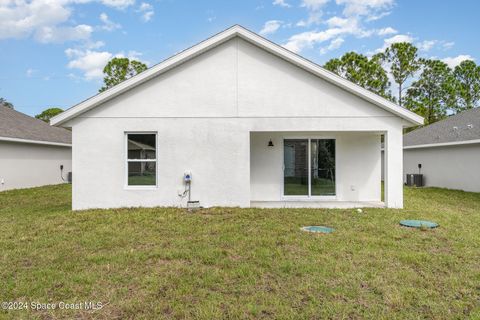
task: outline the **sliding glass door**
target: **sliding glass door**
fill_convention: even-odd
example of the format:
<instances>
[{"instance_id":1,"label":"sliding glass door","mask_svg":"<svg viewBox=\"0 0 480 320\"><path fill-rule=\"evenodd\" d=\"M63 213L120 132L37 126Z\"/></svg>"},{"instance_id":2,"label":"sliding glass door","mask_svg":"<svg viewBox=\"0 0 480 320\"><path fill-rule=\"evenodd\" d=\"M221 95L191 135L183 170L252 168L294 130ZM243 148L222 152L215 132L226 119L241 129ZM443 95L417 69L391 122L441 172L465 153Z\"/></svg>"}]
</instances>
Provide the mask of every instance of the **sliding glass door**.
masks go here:
<instances>
[{"instance_id":1,"label":"sliding glass door","mask_svg":"<svg viewBox=\"0 0 480 320\"><path fill-rule=\"evenodd\" d=\"M311 194L313 196L335 196L335 139L310 139L310 160Z\"/></svg>"},{"instance_id":2,"label":"sliding glass door","mask_svg":"<svg viewBox=\"0 0 480 320\"><path fill-rule=\"evenodd\" d=\"M288 140L284 140L284 195L309 196L308 175L308 140L304 139L290 139Z\"/></svg>"},{"instance_id":3,"label":"sliding glass door","mask_svg":"<svg viewBox=\"0 0 480 320\"><path fill-rule=\"evenodd\" d=\"M335 196L335 139L284 139L284 196Z\"/></svg>"}]
</instances>

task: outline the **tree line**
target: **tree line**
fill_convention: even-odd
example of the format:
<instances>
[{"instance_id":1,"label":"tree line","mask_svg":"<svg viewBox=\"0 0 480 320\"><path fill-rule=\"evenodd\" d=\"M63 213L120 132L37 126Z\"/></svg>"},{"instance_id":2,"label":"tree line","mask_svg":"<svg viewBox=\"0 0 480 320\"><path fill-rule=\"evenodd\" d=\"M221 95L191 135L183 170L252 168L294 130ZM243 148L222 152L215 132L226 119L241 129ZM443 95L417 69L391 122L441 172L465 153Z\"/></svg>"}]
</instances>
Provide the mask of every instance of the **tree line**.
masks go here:
<instances>
[{"instance_id":1,"label":"tree line","mask_svg":"<svg viewBox=\"0 0 480 320\"><path fill-rule=\"evenodd\" d=\"M403 42L393 44L382 52L369 57L355 52L348 52L341 57L330 60L323 66L328 70L400 105L424 117L426 125L436 122L452 114L480 106L480 67L474 61L468 60L463 61L452 69L445 62L435 59L420 58L416 47L410 43ZM396 85L396 97L392 93L389 75Z\"/></svg>"}]
</instances>

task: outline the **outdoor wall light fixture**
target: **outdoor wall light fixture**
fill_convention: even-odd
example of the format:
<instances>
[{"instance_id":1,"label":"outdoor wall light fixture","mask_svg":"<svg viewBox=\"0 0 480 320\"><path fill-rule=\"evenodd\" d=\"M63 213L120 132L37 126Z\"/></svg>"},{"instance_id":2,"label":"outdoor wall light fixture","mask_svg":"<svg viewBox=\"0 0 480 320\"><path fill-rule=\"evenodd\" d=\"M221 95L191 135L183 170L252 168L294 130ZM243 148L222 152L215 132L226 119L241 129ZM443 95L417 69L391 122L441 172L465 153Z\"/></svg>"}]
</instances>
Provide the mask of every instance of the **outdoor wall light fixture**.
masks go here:
<instances>
[{"instance_id":1,"label":"outdoor wall light fixture","mask_svg":"<svg viewBox=\"0 0 480 320\"><path fill-rule=\"evenodd\" d=\"M274 145L272 139L270 139L268 143L268 147L274 147Z\"/></svg>"}]
</instances>

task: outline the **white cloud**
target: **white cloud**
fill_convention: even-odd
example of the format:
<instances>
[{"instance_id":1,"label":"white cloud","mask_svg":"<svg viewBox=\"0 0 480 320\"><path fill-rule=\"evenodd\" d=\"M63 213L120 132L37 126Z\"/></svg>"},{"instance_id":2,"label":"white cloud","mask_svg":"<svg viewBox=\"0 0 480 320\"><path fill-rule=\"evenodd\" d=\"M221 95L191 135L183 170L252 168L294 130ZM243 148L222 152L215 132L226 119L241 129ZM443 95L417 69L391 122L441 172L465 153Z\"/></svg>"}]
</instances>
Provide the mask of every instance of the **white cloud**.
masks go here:
<instances>
[{"instance_id":1,"label":"white cloud","mask_svg":"<svg viewBox=\"0 0 480 320\"><path fill-rule=\"evenodd\" d=\"M308 17L299 21L296 26L307 27L313 24L319 24L323 23L328 27L324 30L313 30L297 34L290 37L284 46L292 51L299 52L305 48L310 48L320 43L340 38L344 41L347 34L359 38L374 36L386 36L396 34L398 31L389 26L382 29L365 28L362 22L376 20L390 13L392 8L395 4L395 0L335 0L336 4L344 7L341 16L334 16L322 21L323 10L325 6L330 0L302 0L301 6L306 8L308 12ZM329 50L324 47L320 50Z\"/></svg>"},{"instance_id":2,"label":"white cloud","mask_svg":"<svg viewBox=\"0 0 480 320\"><path fill-rule=\"evenodd\" d=\"M137 11L138 12L142 13L142 20L145 22L147 22L151 20L154 14L154 8L151 4L144 2L142 2Z\"/></svg>"},{"instance_id":3,"label":"white cloud","mask_svg":"<svg viewBox=\"0 0 480 320\"><path fill-rule=\"evenodd\" d=\"M141 61L141 60L140 57L144 54L142 53L134 50L130 50L125 56L123 52L117 54L116 57L128 57L131 61L132 59L134 60ZM148 65L149 64L144 61L142 61L144 63Z\"/></svg>"},{"instance_id":4,"label":"white cloud","mask_svg":"<svg viewBox=\"0 0 480 320\"><path fill-rule=\"evenodd\" d=\"M105 43L102 41L89 42L91 41L84 43L84 47L88 49L97 49L102 47L105 46Z\"/></svg>"},{"instance_id":5,"label":"white cloud","mask_svg":"<svg viewBox=\"0 0 480 320\"><path fill-rule=\"evenodd\" d=\"M475 60L472 56L468 55L459 55L455 57L449 57L442 59L441 60L447 64L450 68L453 68L460 64L461 62L466 60L470 60L474 61Z\"/></svg>"},{"instance_id":6,"label":"white cloud","mask_svg":"<svg viewBox=\"0 0 480 320\"><path fill-rule=\"evenodd\" d=\"M422 51L426 52L433 48L438 42L437 40L425 40L416 44L419 50Z\"/></svg>"},{"instance_id":7,"label":"white cloud","mask_svg":"<svg viewBox=\"0 0 480 320\"><path fill-rule=\"evenodd\" d=\"M309 26L313 24L318 24L321 22L322 12L320 11L313 11L311 12L310 12L307 19L305 20L303 19L297 22L296 26L301 27L305 27Z\"/></svg>"},{"instance_id":8,"label":"white cloud","mask_svg":"<svg viewBox=\"0 0 480 320\"><path fill-rule=\"evenodd\" d=\"M416 43L416 45L420 51L426 52L430 51L433 47L443 50L447 50L453 47L454 46L454 42L449 42L442 40L426 40Z\"/></svg>"},{"instance_id":9,"label":"white cloud","mask_svg":"<svg viewBox=\"0 0 480 320\"><path fill-rule=\"evenodd\" d=\"M32 2L7 0L2 0L0 3L0 39L13 38L20 38L29 36L37 32L43 28L51 28L68 20L71 14L70 10L64 6L64 4L58 1L38 0Z\"/></svg>"},{"instance_id":10,"label":"white cloud","mask_svg":"<svg viewBox=\"0 0 480 320\"><path fill-rule=\"evenodd\" d=\"M101 3L107 6L112 7L118 9L124 9L135 4L135 0L101 0ZM88 2L91 0L83 0L83 3L84 2Z\"/></svg>"},{"instance_id":11,"label":"white cloud","mask_svg":"<svg viewBox=\"0 0 480 320\"><path fill-rule=\"evenodd\" d=\"M337 17L333 17L326 21L326 23L329 28L321 31L309 31L297 34L290 37L284 47L290 50L298 53L305 48L312 48L315 44L319 44L345 35L352 35L358 38L361 38L370 36L374 33L370 30L365 30L360 26L357 18L355 17L343 18Z\"/></svg>"},{"instance_id":12,"label":"white cloud","mask_svg":"<svg viewBox=\"0 0 480 320\"><path fill-rule=\"evenodd\" d=\"M415 40L414 39L412 36L403 34L401 34L385 39L384 38L384 43L382 47L375 50L375 53L377 53L385 51L385 49L389 47L394 43L406 42L411 43Z\"/></svg>"},{"instance_id":13,"label":"white cloud","mask_svg":"<svg viewBox=\"0 0 480 320\"><path fill-rule=\"evenodd\" d=\"M69 41L88 40L90 37L93 30L92 26L82 24L74 27L57 27L45 26L36 31L35 36L36 40L42 43L59 43Z\"/></svg>"},{"instance_id":14,"label":"white cloud","mask_svg":"<svg viewBox=\"0 0 480 320\"><path fill-rule=\"evenodd\" d=\"M108 62L115 57L127 57L130 59L141 61L140 58L143 53L136 51L129 51L126 55L123 51L116 54L114 54L108 51L98 51L89 49L69 48L64 52L70 60L67 66L70 69L76 69L82 72L85 80L97 80L103 78L103 69ZM147 62L143 61L144 63L149 64Z\"/></svg>"},{"instance_id":15,"label":"white cloud","mask_svg":"<svg viewBox=\"0 0 480 320\"><path fill-rule=\"evenodd\" d=\"M145 22L146 22L150 21L154 14L154 11L147 11L149 12L145 12L142 16L142 20Z\"/></svg>"},{"instance_id":16,"label":"white cloud","mask_svg":"<svg viewBox=\"0 0 480 320\"><path fill-rule=\"evenodd\" d=\"M395 1L393 0L336 0L337 5L345 5L343 12L346 16L367 16L367 19L373 20L377 20L380 15L384 14L384 11L390 9L394 5Z\"/></svg>"},{"instance_id":17,"label":"white cloud","mask_svg":"<svg viewBox=\"0 0 480 320\"><path fill-rule=\"evenodd\" d=\"M307 9L308 13L308 17L309 18L300 20L296 25L300 27L305 27L309 26L313 24L318 24L321 22L321 18L323 14L322 10L321 10L324 5L330 1L328 0L302 0L301 7L305 7Z\"/></svg>"},{"instance_id":18,"label":"white cloud","mask_svg":"<svg viewBox=\"0 0 480 320\"><path fill-rule=\"evenodd\" d=\"M113 56L110 52L106 51L99 51L74 49L68 48L65 52L68 58L72 59L68 64L68 68L73 69L77 69L83 72L84 76L86 80L98 79L103 77L103 69L108 62Z\"/></svg>"},{"instance_id":19,"label":"white cloud","mask_svg":"<svg viewBox=\"0 0 480 320\"><path fill-rule=\"evenodd\" d=\"M74 5L78 5L98 1L104 5L119 9L123 9L134 4L136 0L0 0L0 39L33 37L39 41L44 42L55 42L84 40L88 38L92 32L92 28L85 24L78 24L72 23L71 18L74 9Z\"/></svg>"},{"instance_id":20,"label":"white cloud","mask_svg":"<svg viewBox=\"0 0 480 320\"><path fill-rule=\"evenodd\" d=\"M271 3L274 5L280 6L283 7L291 7L290 3L289 5L285 0L275 0Z\"/></svg>"},{"instance_id":21,"label":"white cloud","mask_svg":"<svg viewBox=\"0 0 480 320\"><path fill-rule=\"evenodd\" d=\"M369 15L366 19L367 22L375 21L380 19L391 14L393 12L389 11L384 11L386 12L381 12L377 14L373 14Z\"/></svg>"},{"instance_id":22,"label":"white cloud","mask_svg":"<svg viewBox=\"0 0 480 320\"><path fill-rule=\"evenodd\" d=\"M304 48L309 47L311 48L314 44L324 42L330 40L335 37L343 33L342 29L338 28L334 28L318 32L312 31L305 32L298 34L292 36L284 46L286 48L292 51L297 53L303 50Z\"/></svg>"},{"instance_id":23,"label":"white cloud","mask_svg":"<svg viewBox=\"0 0 480 320\"><path fill-rule=\"evenodd\" d=\"M337 38L333 40L332 40L328 46L320 49L320 54L324 54L330 51L338 49L344 43L344 39L342 38Z\"/></svg>"},{"instance_id":24,"label":"white cloud","mask_svg":"<svg viewBox=\"0 0 480 320\"><path fill-rule=\"evenodd\" d=\"M305 7L310 10L318 10L322 8L325 4L329 2L329 0L302 0L302 2L301 6L304 7Z\"/></svg>"},{"instance_id":25,"label":"white cloud","mask_svg":"<svg viewBox=\"0 0 480 320\"><path fill-rule=\"evenodd\" d=\"M390 45L394 43L405 42L411 43L415 39L409 35L399 34L401 35L396 35L390 38L384 40L385 44Z\"/></svg>"},{"instance_id":26,"label":"white cloud","mask_svg":"<svg viewBox=\"0 0 480 320\"><path fill-rule=\"evenodd\" d=\"M455 43L453 42L444 42L442 45L443 49L446 50L447 50L453 47Z\"/></svg>"},{"instance_id":27,"label":"white cloud","mask_svg":"<svg viewBox=\"0 0 480 320\"><path fill-rule=\"evenodd\" d=\"M399 32L395 29L391 27L388 27L380 29L377 32L378 35L382 36L394 34L398 33Z\"/></svg>"},{"instance_id":28,"label":"white cloud","mask_svg":"<svg viewBox=\"0 0 480 320\"><path fill-rule=\"evenodd\" d=\"M326 23L330 28L338 27L343 28L347 26L350 22L350 20L345 18L342 18L335 16L327 20Z\"/></svg>"},{"instance_id":29,"label":"white cloud","mask_svg":"<svg viewBox=\"0 0 480 320\"><path fill-rule=\"evenodd\" d=\"M265 22L264 26L260 32L260 34L264 36L275 33L281 26L282 25L282 21L278 20L271 20L266 22Z\"/></svg>"},{"instance_id":30,"label":"white cloud","mask_svg":"<svg viewBox=\"0 0 480 320\"><path fill-rule=\"evenodd\" d=\"M139 8L139 11L146 11L154 9L152 5L148 3L142 2Z\"/></svg>"},{"instance_id":31,"label":"white cloud","mask_svg":"<svg viewBox=\"0 0 480 320\"><path fill-rule=\"evenodd\" d=\"M121 28L121 25L110 20L110 19L106 13L101 13L99 18L103 23L104 24L100 27L104 30L109 31L113 31Z\"/></svg>"}]
</instances>

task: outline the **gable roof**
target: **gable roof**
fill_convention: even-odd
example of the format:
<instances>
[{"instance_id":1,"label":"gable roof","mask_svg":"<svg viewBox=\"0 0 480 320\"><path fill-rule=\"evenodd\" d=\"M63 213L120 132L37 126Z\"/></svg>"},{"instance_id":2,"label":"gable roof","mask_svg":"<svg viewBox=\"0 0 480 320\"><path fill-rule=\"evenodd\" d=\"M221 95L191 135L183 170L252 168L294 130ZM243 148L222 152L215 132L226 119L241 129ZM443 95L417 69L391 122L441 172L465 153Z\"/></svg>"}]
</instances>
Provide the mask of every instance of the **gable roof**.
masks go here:
<instances>
[{"instance_id":1,"label":"gable roof","mask_svg":"<svg viewBox=\"0 0 480 320\"><path fill-rule=\"evenodd\" d=\"M432 146L461 144L472 143L480 143L480 108L474 108L449 117L445 119L415 130L404 135L404 148L416 148Z\"/></svg>"},{"instance_id":2,"label":"gable roof","mask_svg":"<svg viewBox=\"0 0 480 320\"><path fill-rule=\"evenodd\" d=\"M53 127L41 120L31 117L27 115L6 107L0 105L0 141L8 141L30 143L66 146L71 146L71 132L63 128Z\"/></svg>"},{"instance_id":3,"label":"gable roof","mask_svg":"<svg viewBox=\"0 0 480 320\"><path fill-rule=\"evenodd\" d=\"M244 40L277 56L325 80L406 120L414 125L419 125L423 124L423 118L420 116L341 77L302 57L250 31L239 25L234 26L204 41L177 54L133 77L66 110L62 113L51 119L51 125L60 125L93 108L181 64L237 36Z\"/></svg>"}]
</instances>

